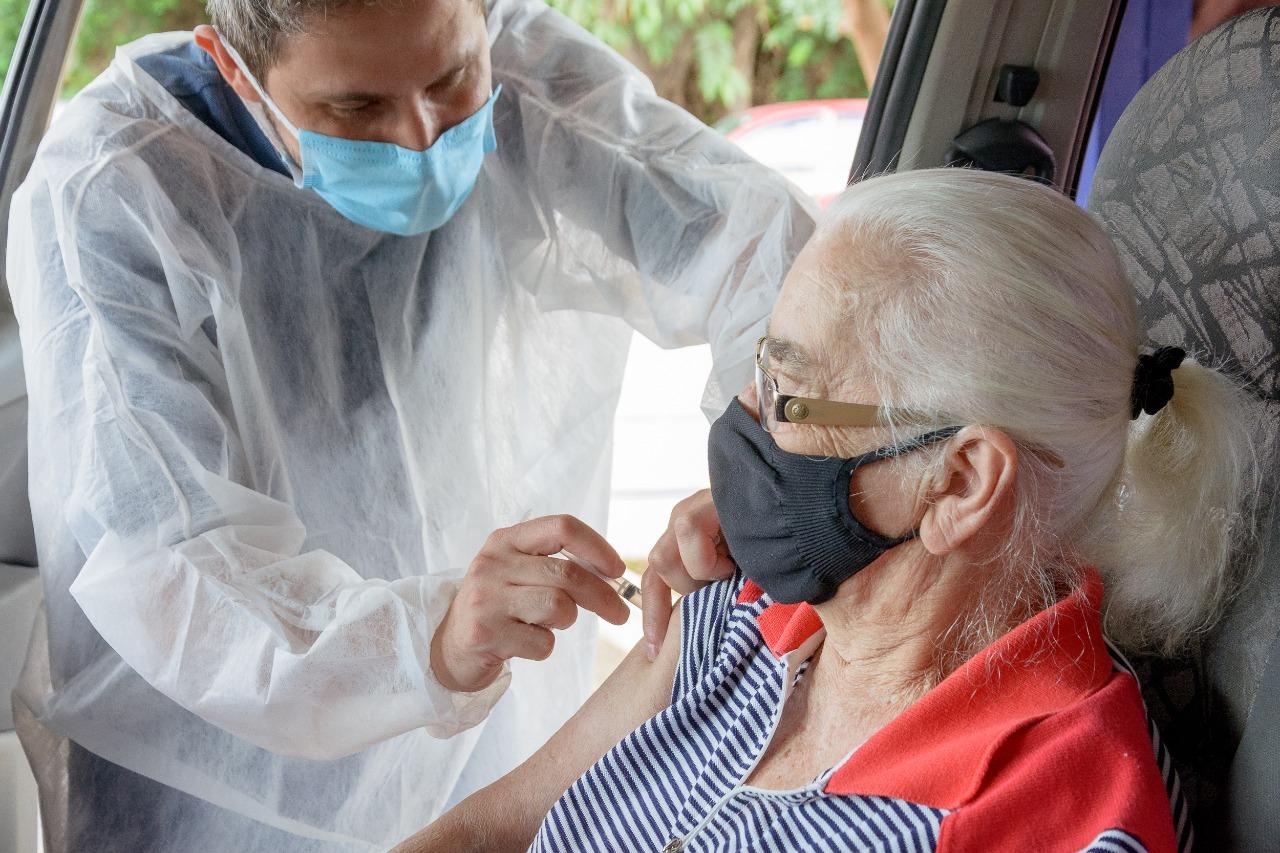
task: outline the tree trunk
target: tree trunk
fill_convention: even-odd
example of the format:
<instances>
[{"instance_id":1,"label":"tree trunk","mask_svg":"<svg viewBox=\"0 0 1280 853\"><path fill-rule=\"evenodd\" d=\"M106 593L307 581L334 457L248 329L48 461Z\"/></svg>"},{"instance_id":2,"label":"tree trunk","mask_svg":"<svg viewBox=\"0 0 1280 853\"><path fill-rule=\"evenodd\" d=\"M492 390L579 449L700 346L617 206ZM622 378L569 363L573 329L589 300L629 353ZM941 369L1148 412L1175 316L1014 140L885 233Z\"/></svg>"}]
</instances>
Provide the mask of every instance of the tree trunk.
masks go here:
<instances>
[{"instance_id":1,"label":"tree trunk","mask_svg":"<svg viewBox=\"0 0 1280 853\"><path fill-rule=\"evenodd\" d=\"M739 72L747 87L734 102L727 105L728 112L735 112L747 109L754 103L755 70L761 34L759 11L755 3L749 3L737 12L732 23L733 67Z\"/></svg>"},{"instance_id":2,"label":"tree trunk","mask_svg":"<svg viewBox=\"0 0 1280 853\"><path fill-rule=\"evenodd\" d=\"M634 54L628 56L650 79L658 95L689 110L690 105L686 96L686 88L695 71L694 63L696 59L692 35L686 35L680 42L672 56L661 65L654 65L642 48L636 47Z\"/></svg>"},{"instance_id":3,"label":"tree trunk","mask_svg":"<svg viewBox=\"0 0 1280 853\"><path fill-rule=\"evenodd\" d=\"M890 18L890 13L880 0L843 0L843 13L840 25L840 32L852 41L868 88L872 88L887 37Z\"/></svg>"}]
</instances>

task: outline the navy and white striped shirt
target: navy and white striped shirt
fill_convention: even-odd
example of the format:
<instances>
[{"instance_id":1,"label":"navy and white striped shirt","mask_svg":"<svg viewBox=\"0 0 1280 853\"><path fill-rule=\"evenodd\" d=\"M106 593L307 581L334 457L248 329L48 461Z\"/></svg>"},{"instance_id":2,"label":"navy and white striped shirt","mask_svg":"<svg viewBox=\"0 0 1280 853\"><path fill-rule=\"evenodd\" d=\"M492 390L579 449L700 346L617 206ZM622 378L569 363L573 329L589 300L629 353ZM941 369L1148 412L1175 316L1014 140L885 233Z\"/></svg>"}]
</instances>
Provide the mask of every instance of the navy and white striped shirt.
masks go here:
<instances>
[{"instance_id":1,"label":"navy and white striped shirt","mask_svg":"<svg viewBox=\"0 0 1280 853\"><path fill-rule=\"evenodd\" d=\"M1134 679L1112 665L1098 622L1099 581L1091 572L1086 588L1020 627L981 653L856 750L849 759L798 790L766 790L742 784L767 748L787 698L823 637L817 614L805 605L778 605L742 578L711 585L682 600L682 647L670 705L617 744L561 797L546 817L531 851L617 851L1080 850L1131 853L1177 849L1169 806L1176 780L1165 788ZM993 678L991 664L1006 667Z\"/></svg>"}]
</instances>

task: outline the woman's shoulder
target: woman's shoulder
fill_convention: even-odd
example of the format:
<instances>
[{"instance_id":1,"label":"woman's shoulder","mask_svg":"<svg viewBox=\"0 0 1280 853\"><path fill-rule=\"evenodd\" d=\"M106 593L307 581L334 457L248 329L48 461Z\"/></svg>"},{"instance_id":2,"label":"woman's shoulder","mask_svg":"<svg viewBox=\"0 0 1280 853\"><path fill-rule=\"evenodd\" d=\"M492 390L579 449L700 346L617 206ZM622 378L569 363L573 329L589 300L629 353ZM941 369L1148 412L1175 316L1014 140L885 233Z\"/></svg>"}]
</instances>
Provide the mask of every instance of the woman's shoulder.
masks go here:
<instances>
[{"instance_id":1,"label":"woman's shoulder","mask_svg":"<svg viewBox=\"0 0 1280 853\"><path fill-rule=\"evenodd\" d=\"M680 602L681 616L681 653L673 686L672 700L685 694L720 661L730 637L734 638L733 648L738 651L746 651L760 643L754 617L768 604L766 598L743 595L752 586L739 570L729 578L711 583L683 597Z\"/></svg>"},{"instance_id":2,"label":"woman's shoulder","mask_svg":"<svg viewBox=\"0 0 1280 853\"><path fill-rule=\"evenodd\" d=\"M943 821L938 850L1019 850L1036 848L1043 840L1044 827L1053 827L1059 842L1053 849L1174 851L1180 849L1173 810L1186 811L1181 800L1169 801L1177 783L1165 779L1155 759L1161 748L1148 721L1136 682L1128 673L1117 669L1098 690L1077 702L1023 727L992 748L988 770L973 796Z\"/></svg>"}]
</instances>

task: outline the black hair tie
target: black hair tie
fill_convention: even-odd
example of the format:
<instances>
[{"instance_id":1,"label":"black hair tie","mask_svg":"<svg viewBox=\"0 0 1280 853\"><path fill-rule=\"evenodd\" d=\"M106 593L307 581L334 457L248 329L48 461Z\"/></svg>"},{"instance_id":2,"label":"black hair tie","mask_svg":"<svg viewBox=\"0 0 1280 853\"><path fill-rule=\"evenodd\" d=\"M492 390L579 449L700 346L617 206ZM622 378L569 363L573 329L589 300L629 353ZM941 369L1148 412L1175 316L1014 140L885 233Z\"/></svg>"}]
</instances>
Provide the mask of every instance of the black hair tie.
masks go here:
<instances>
[{"instance_id":1,"label":"black hair tie","mask_svg":"<svg viewBox=\"0 0 1280 853\"><path fill-rule=\"evenodd\" d=\"M1153 415L1164 407L1172 398L1174 391L1172 372L1180 366L1186 354L1182 348L1171 346L1158 347L1153 353L1140 355L1135 371L1131 397L1131 419L1135 419L1142 413Z\"/></svg>"}]
</instances>

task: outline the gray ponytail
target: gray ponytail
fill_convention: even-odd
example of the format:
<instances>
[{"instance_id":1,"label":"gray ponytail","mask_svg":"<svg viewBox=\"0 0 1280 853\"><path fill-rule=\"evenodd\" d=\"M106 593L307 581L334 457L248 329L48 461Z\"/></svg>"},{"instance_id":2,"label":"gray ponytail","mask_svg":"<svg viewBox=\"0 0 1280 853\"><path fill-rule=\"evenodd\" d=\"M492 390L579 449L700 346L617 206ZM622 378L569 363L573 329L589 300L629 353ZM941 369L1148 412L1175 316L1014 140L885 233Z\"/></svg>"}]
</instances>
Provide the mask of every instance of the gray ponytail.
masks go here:
<instances>
[{"instance_id":1,"label":"gray ponytail","mask_svg":"<svg viewBox=\"0 0 1280 853\"><path fill-rule=\"evenodd\" d=\"M1242 578L1233 576L1233 554L1254 535L1253 517L1258 492L1257 463L1248 394L1224 374L1188 359L1173 373L1174 395L1167 405L1152 416L1142 415L1130 425L1123 467L1099 508L1089 534L1081 544L1082 555L1104 569L1108 589L1107 632L1124 647L1172 653L1190 638L1212 625Z\"/></svg>"}]
</instances>

